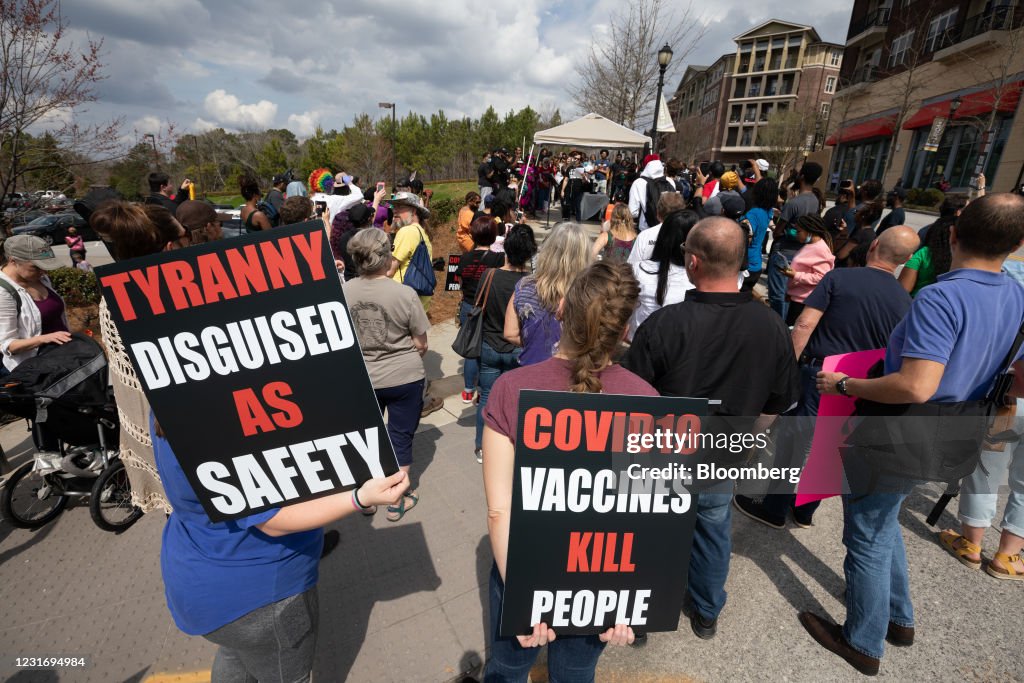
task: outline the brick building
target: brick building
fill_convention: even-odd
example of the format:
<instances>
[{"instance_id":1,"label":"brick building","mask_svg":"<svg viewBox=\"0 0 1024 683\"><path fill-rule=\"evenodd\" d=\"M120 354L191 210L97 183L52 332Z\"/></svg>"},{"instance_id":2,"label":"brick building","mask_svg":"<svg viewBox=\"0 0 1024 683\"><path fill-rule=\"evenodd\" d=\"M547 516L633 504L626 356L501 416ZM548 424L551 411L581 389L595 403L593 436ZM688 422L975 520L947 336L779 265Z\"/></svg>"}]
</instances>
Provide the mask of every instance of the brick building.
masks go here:
<instances>
[{"instance_id":1,"label":"brick building","mask_svg":"<svg viewBox=\"0 0 1024 683\"><path fill-rule=\"evenodd\" d=\"M901 178L906 188L926 188L948 181L953 191L968 191L976 171L983 167L990 190L1007 191L1020 182L1024 160L1024 126L1018 113L1021 88L1024 83L1024 14L1020 1L978 0L855 0L848 31L839 89L831 109L827 144L833 148L830 171L858 181L878 177L889 188ZM951 111L953 119L935 126L934 146L925 147L936 119L949 119Z\"/></svg>"},{"instance_id":2,"label":"brick building","mask_svg":"<svg viewBox=\"0 0 1024 683\"><path fill-rule=\"evenodd\" d=\"M666 144L670 152L682 157L700 160L720 159L728 164L764 155L756 136L776 112L803 106L825 121L839 78L843 46L822 41L813 27L772 19L734 38L737 51L722 56L710 66L689 66L670 102L677 132ZM816 147L815 126L808 125L809 147ZM819 125L816 133L823 133L825 126Z\"/></svg>"}]
</instances>

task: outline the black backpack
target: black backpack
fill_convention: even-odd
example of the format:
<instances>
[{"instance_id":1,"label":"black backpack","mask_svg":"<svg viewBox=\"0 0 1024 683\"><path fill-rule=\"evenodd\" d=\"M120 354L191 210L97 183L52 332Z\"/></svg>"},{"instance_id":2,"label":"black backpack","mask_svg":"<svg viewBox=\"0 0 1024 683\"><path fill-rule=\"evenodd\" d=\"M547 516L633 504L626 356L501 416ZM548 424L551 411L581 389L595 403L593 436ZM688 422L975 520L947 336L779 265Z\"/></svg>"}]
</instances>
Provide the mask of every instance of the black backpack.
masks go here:
<instances>
[{"instance_id":1,"label":"black backpack","mask_svg":"<svg viewBox=\"0 0 1024 683\"><path fill-rule=\"evenodd\" d=\"M648 227L653 226L658 224L657 209L657 204L660 197L664 192L676 192L675 187L664 177L653 179L645 176L641 176L646 182L646 194L644 208L644 216Z\"/></svg>"}]
</instances>

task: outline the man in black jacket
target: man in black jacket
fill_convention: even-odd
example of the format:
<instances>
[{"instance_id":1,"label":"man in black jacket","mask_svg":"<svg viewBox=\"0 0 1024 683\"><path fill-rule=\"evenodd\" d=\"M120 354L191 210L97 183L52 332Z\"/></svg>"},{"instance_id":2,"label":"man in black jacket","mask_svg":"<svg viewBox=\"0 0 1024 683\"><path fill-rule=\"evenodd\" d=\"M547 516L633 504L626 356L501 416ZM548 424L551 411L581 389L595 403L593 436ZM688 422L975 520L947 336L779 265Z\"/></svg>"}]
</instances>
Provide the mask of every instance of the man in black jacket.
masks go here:
<instances>
[{"instance_id":1,"label":"man in black jacket","mask_svg":"<svg viewBox=\"0 0 1024 683\"><path fill-rule=\"evenodd\" d=\"M161 205L174 215L179 205L189 199L188 189L192 184L192 180L184 179L174 199L172 199L173 187L167 174L159 171L150 173L147 179L150 190L150 194L145 198L144 203Z\"/></svg>"},{"instance_id":2,"label":"man in black jacket","mask_svg":"<svg viewBox=\"0 0 1024 683\"><path fill-rule=\"evenodd\" d=\"M716 399L715 415L750 419L781 414L794 406L799 395L799 375L788 332L781 319L747 292L739 291L739 274L748 243L737 222L720 216L701 219L689 234L684 245L686 274L696 289L688 291L683 302L663 307L651 315L639 328L621 364L654 386L662 395ZM696 636L707 640L715 635L718 616L724 606L731 549L731 507L733 480L722 480L700 494L684 611Z\"/></svg>"}]
</instances>

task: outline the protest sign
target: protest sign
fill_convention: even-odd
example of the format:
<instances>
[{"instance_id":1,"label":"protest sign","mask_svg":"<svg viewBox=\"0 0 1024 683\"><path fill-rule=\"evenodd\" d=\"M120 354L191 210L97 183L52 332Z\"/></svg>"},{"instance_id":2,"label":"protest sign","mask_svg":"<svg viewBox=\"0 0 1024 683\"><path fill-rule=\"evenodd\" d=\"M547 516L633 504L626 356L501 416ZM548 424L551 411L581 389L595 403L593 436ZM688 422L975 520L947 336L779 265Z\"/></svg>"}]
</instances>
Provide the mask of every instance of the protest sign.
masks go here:
<instances>
[{"instance_id":1,"label":"protest sign","mask_svg":"<svg viewBox=\"0 0 1024 683\"><path fill-rule=\"evenodd\" d=\"M856 398L834 395L823 395L820 399L811 450L797 488L796 505L801 505L841 494L843 490L843 466L839 448L845 444L847 420L854 412ZM873 350L828 356L824 359L822 367L823 372L838 372L853 378L866 378L870 368L885 356L885 349Z\"/></svg>"},{"instance_id":2,"label":"protest sign","mask_svg":"<svg viewBox=\"0 0 1024 683\"><path fill-rule=\"evenodd\" d=\"M673 631L677 628L685 587L696 514L697 496L689 491L685 481L697 460L694 436L700 434L702 418L707 412L707 400L559 392L521 391L512 503L501 625L503 637L528 633L534 624L544 622L558 634L595 634L622 622L642 631Z\"/></svg>"},{"instance_id":3,"label":"protest sign","mask_svg":"<svg viewBox=\"0 0 1024 683\"><path fill-rule=\"evenodd\" d=\"M450 254L448 257L446 272L445 291L450 292L457 291L461 291L461 277L456 274L461 260L461 254Z\"/></svg>"},{"instance_id":4,"label":"protest sign","mask_svg":"<svg viewBox=\"0 0 1024 683\"><path fill-rule=\"evenodd\" d=\"M312 221L95 268L107 305L150 404L189 481L211 520L220 521L246 516L268 508L307 500L354 488L367 479L395 473L397 465L356 338L322 222Z\"/></svg>"}]
</instances>

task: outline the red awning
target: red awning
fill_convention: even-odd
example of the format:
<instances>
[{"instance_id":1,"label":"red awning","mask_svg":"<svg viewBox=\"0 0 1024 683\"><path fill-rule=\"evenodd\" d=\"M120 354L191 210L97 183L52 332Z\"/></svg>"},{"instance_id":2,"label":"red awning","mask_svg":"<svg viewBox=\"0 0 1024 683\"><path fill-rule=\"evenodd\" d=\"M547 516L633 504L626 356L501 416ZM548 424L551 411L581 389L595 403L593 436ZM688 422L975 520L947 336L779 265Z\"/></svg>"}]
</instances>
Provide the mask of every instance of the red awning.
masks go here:
<instances>
[{"instance_id":1,"label":"red awning","mask_svg":"<svg viewBox=\"0 0 1024 683\"><path fill-rule=\"evenodd\" d=\"M890 137L896 129L895 122L892 116L884 116L844 127L834 133L824 142L828 146L834 146L840 143L848 143L878 137Z\"/></svg>"},{"instance_id":2,"label":"red awning","mask_svg":"<svg viewBox=\"0 0 1024 683\"><path fill-rule=\"evenodd\" d=\"M1024 81L1020 81L1009 85L1003 89L998 104L996 100L996 88L961 96L961 104L954 116L954 120L980 116L995 110L999 112L1012 113L1016 110L1021 95L1021 91ZM903 124L902 129L916 129L930 126L936 117L948 116L951 102L955 98L951 97L944 100L930 104L920 109Z\"/></svg>"}]
</instances>

